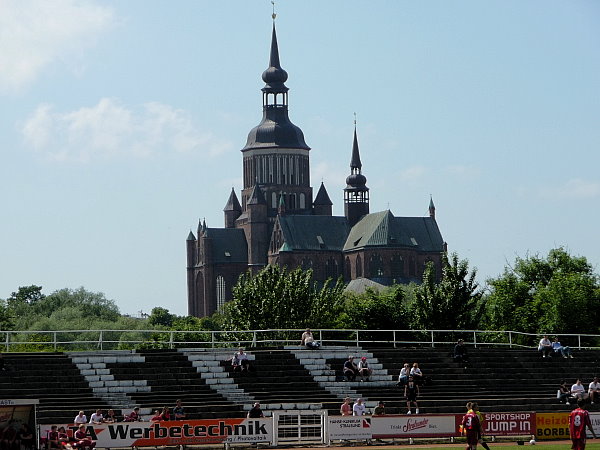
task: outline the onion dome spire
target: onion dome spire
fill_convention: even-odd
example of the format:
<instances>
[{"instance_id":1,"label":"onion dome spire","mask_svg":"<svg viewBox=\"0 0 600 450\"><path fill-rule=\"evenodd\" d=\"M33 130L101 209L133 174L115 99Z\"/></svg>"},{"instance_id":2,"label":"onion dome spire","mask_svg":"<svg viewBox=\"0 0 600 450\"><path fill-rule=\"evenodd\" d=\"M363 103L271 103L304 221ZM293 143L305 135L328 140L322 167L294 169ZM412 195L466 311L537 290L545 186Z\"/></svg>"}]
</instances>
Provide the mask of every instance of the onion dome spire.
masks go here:
<instances>
[{"instance_id":1,"label":"onion dome spire","mask_svg":"<svg viewBox=\"0 0 600 450\"><path fill-rule=\"evenodd\" d=\"M266 84L264 89L263 87L263 92L267 91L274 92L287 92L288 88L284 84L288 77L287 72L281 67L279 55L275 24L273 23L271 47L270 54L269 67L263 72L262 77L263 80Z\"/></svg>"},{"instance_id":2,"label":"onion dome spire","mask_svg":"<svg viewBox=\"0 0 600 450\"><path fill-rule=\"evenodd\" d=\"M365 176L361 174L362 164L360 159L359 146L357 137L356 118L355 121L352 155L350 165L351 170L351 174L347 177L346 182L348 188L365 188L367 180Z\"/></svg>"}]
</instances>

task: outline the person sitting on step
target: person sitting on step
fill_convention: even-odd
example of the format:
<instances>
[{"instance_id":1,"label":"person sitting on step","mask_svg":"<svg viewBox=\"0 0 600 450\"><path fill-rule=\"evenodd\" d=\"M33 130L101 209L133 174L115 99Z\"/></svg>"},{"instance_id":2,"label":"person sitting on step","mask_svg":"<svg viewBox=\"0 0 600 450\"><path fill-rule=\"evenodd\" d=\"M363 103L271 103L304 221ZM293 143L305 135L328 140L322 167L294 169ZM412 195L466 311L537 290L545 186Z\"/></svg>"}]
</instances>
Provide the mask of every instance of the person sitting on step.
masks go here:
<instances>
[{"instance_id":1,"label":"person sitting on step","mask_svg":"<svg viewBox=\"0 0 600 450\"><path fill-rule=\"evenodd\" d=\"M361 378L361 381L369 381L369 379L372 374L372 368L370 367L366 357L363 356L360 361L358 365L358 372Z\"/></svg>"},{"instance_id":2,"label":"person sitting on step","mask_svg":"<svg viewBox=\"0 0 600 450\"><path fill-rule=\"evenodd\" d=\"M347 380L352 382L355 381L356 377L358 373L358 368L355 363L354 361L354 357L353 355L349 355L348 360L345 361L343 368L343 373Z\"/></svg>"}]
</instances>

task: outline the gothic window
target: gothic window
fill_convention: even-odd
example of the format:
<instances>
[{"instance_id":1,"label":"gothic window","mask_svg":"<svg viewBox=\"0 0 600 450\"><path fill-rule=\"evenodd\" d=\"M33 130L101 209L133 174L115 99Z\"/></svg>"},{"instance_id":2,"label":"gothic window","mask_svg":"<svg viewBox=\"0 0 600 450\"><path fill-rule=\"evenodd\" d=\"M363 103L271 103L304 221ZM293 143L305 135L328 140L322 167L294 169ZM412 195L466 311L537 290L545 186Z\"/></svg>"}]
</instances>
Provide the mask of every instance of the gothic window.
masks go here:
<instances>
[{"instance_id":1,"label":"gothic window","mask_svg":"<svg viewBox=\"0 0 600 450\"><path fill-rule=\"evenodd\" d=\"M336 260L332 257L326 261L325 268L325 277L326 279L331 278L335 281L339 276L338 264Z\"/></svg>"},{"instance_id":2,"label":"gothic window","mask_svg":"<svg viewBox=\"0 0 600 450\"><path fill-rule=\"evenodd\" d=\"M216 288L217 310L220 310L223 306L225 302L225 298L226 286L225 281L223 276L219 275L216 279Z\"/></svg>"},{"instance_id":3,"label":"gothic window","mask_svg":"<svg viewBox=\"0 0 600 450\"><path fill-rule=\"evenodd\" d=\"M306 207L306 198L304 193L300 193L299 196L299 208L301 209L305 209Z\"/></svg>"},{"instance_id":4,"label":"gothic window","mask_svg":"<svg viewBox=\"0 0 600 450\"><path fill-rule=\"evenodd\" d=\"M357 278L361 278L363 276L362 269L362 260L360 255L358 255L356 259L356 276Z\"/></svg>"},{"instance_id":5,"label":"gothic window","mask_svg":"<svg viewBox=\"0 0 600 450\"><path fill-rule=\"evenodd\" d=\"M391 267L391 274L392 278L397 279L402 278L404 275L404 263L403 259L401 255L394 255L391 259L390 263Z\"/></svg>"},{"instance_id":6,"label":"gothic window","mask_svg":"<svg viewBox=\"0 0 600 450\"><path fill-rule=\"evenodd\" d=\"M292 193L293 194L289 194L288 199L289 209L291 210L295 210L296 208L296 195Z\"/></svg>"},{"instance_id":7,"label":"gothic window","mask_svg":"<svg viewBox=\"0 0 600 450\"><path fill-rule=\"evenodd\" d=\"M382 277L384 273L383 270L383 262L382 257L376 254L375 254L370 257L369 265L370 273L370 277Z\"/></svg>"},{"instance_id":8,"label":"gothic window","mask_svg":"<svg viewBox=\"0 0 600 450\"><path fill-rule=\"evenodd\" d=\"M311 259L305 258L301 260L301 266L302 270L307 270L312 269L313 265L313 263Z\"/></svg>"},{"instance_id":9,"label":"gothic window","mask_svg":"<svg viewBox=\"0 0 600 450\"><path fill-rule=\"evenodd\" d=\"M345 259L344 270L344 276L347 281L351 280L351 265L349 257L346 257Z\"/></svg>"},{"instance_id":10,"label":"gothic window","mask_svg":"<svg viewBox=\"0 0 600 450\"><path fill-rule=\"evenodd\" d=\"M409 267L409 276L413 276L412 277L416 276L416 262L414 257L412 257L410 258Z\"/></svg>"}]
</instances>

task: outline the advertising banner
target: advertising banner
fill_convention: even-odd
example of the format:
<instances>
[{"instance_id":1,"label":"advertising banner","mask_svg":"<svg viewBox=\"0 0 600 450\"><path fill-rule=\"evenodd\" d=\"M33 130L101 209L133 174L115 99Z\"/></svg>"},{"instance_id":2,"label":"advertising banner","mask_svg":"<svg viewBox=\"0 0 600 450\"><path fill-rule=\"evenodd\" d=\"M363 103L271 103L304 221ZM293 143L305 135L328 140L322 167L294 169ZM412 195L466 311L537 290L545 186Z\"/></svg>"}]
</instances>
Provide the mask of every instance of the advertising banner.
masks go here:
<instances>
[{"instance_id":1,"label":"advertising banner","mask_svg":"<svg viewBox=\"0 0 600 450\"><path fill-rule=\"evenodd\" d=\"M372 438L371 426L372 420L377 418L371 418L371 416L362 416L358 417L352 416L328 416L328 434L329 440L364 440Z\"/></svg>"},{"instance_id":2,"label":"advertising banner","mask_svg":"<svg viewBox=\"0 0 600 450\"><path fill-rule=\"evenodd\" d=\"M535 429L535 421L536 413L530 412L519 412L517 413L484 413L485 418L483 431L485 435L496 436L519 436L532 435L536 434Z\"/></svg>"},{"instance_id":3,"label":"advertising banner","mask_svg":"<svg viewBox=\"0 0 600 450\"><path fill-rule=\"evenodd\" d=\"M536 413L536 429L535 435L537 440L564 439L569 439L569 427L568 420L569 412L562 412L558 413Z\"/></svg>"},{"instance_id":4,"label":"advertising banner","mask_svg":"<svg viewBox=\"0 0 600 450\"><path fill-rule=\"evenodd\" d=\"M382 438L437 437L448 437L457 435L457 429L455 421L455 415L395 415L377 416L372 418L372 430L373 438Z\"/></svg>"},{"instance_id":5,"label":"advertising banner","mask_svg":"<svg viewBox=\"0 0 600 450\"><path fill-rule=\"evenodd\" d=\"M87 424L88 437L96 442L96 447L102 448L160 446L226 443L243 443L272 442L272 418L261 418L259 419L221 419L159 422L122 422L111 424ZM69 424L55 424L59 427L64 426L71 437L77 429L77 425ZM52 425L40 425L40 435L45 436Z\"/></svg>"}]
</instances>

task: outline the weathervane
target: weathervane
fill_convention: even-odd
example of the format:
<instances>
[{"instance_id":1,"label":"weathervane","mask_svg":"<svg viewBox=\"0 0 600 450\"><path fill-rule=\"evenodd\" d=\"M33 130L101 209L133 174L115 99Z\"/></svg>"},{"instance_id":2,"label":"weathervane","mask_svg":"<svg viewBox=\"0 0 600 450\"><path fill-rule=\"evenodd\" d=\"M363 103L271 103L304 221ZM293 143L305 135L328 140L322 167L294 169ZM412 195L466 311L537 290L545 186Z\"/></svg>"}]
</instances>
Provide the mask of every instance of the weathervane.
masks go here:
<instances>
[{"instance_id":1,"label":"weathervane","mask_svg":"<svg viewBox=\"0 0 600 450\"><path fill-rule=\"evenodd\" d=\"M273 0L271 1L273 10L272 17L272 18L274 22L276 17L275 8L275 1Z\"/></svg>"}]
</instances>

